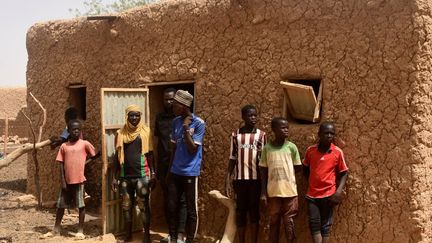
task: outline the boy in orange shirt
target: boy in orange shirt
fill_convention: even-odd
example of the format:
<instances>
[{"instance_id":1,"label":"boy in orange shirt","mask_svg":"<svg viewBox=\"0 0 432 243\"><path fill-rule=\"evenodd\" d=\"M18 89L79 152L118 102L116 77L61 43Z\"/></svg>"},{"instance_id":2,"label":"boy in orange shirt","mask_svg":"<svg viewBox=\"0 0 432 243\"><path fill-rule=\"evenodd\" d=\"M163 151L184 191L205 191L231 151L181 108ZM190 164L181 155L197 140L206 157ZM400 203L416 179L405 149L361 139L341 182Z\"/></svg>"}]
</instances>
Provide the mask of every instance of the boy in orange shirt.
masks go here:
<instances>
[{"instance_id":1,"label":"boy in orange shirt","mask_svg":"<svg viewBox=\"0 0 432 243\"><path fill-rule=\"evenodd\" d=\"M90 155L91 159L96 159L100 154L95 152L95 148L92 144L85 140L80 139L81 129L81 122L78 120L72 120L68 122L68 130L69 134L68 141L62 144L58 153L56 160L60 166L60 170L62 189L61 189L57 203L57 208L55 225L53 231L45 235L46 238L60 233L60 229L61 221L63 217L65 208L79 208L79 216L78 233L75 235L76 239L84 239L83 228L85 215L84 192L84 183L86 180L84 173L85 164L87 156Z\"/></svg>"}]
</instances>

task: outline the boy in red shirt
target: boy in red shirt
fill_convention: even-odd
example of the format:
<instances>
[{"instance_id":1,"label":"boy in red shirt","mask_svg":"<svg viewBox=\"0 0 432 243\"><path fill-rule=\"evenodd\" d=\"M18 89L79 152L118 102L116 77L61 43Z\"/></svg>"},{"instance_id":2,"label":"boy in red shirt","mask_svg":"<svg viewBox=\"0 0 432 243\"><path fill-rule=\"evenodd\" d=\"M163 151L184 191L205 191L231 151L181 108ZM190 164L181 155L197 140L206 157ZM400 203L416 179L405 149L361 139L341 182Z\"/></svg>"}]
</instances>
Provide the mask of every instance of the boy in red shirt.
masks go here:
<instances>
[{"instance_id":1,"label":"boy in red shirt","mask_svg":"<svg viewBox=\"0 0 432 243\"><path fill-rule=\"evenodd\" d=\"M303 162L305 175L309 181L308 189L306 196L308 207L310 229L314 243L325 243L329 242L330 231L333 220L333 207L342 201L342 194L347 178L347 174L348 168L346 164L342 150L333 144L335 137L335 127L333 123L329 122L325 122L320 125L318 134L319 138L319 143L308 148Z\"/></svg>"},{"instance_id":2,"label":"boy in red shirt","mask_svg":"<svg viewBox=\"0 0 432 243\"><path fill-rule=\"evenodd\" d=\"M68 142L62 144L58 153L56 160L60 165L61 182L62 188L57 203L57 208L55 225L53 231L44 235L44 237L50 237L60 233L60 227L65 208L79 208L79 217L78 232L76 235L76 239L84 239L83 228L85 215L84 192L84 183L86 179L84 175L84 169L87 156L90 155L91 159L97 158L100 154L96 154L95 149L92 144L85 140L80 139L81 129L81 124L79 120L72 120L68 122L68 131L69 133Z\"/></svg>"}]
</instances>

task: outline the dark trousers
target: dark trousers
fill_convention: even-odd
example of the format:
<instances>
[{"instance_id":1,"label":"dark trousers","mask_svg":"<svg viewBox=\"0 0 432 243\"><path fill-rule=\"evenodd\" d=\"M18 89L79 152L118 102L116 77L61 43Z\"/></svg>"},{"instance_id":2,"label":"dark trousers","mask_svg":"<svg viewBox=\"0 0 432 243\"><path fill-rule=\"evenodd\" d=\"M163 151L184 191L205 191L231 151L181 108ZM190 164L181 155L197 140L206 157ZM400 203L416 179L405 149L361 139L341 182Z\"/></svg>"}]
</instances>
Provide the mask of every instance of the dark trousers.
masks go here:
<instances>
[{"instance_id":1,"label":"dark trousers","mask_svg":"<svg viewBox=\"0 0 432 243\"><path fill-rule=\"evenodd\" d=\"M309 219L310 230L312 235L320 234L324 237L328 237L330 234L331 228L333 221L333 206L330 201L326 198L312 198L306 197L308 207Z\"/></svg>"},{"instance_id":2,"label":"dark trousers","mask_svg":"<svg viewBox=\"0 0 432 243\"><path fill-rule=\"evenodd\" d=\"M189 243L193 242L197 232L198 224L198 209L197 205L198 195L198 177L192 176L181 176L172 173L168 182L168 194L169 228L169 234L172 239L177 239L178 232L179 216L178 218L180 207L180 199L184 193L186 200L187 209L186 230L186 242Z\"/></svg>"},{"instance_id":3,"label":"dark trousers","mask_svg":"<svg viewBox=\"0 0 432 243\"><path fill-rule=\"evenodd\" d=\"M159 162L161 163L158 163L157 172L158 179L160 183L161 188L162 188L164 204L164 212L166 221L169 226L169 219L168 200L168 185L166 179L166 177L169 171L169 162L163 163ZM186 223L187 212L187 208L185 194L183 193L181 197L179 202L178 221L178 225L177 232L180 233L185 233Z\"/></svg>"},{"instance_id":4,"label":"dark trousers","mask_svg":"<svg viewBox=\"0 0 432 243\"><path fill-rule=\"evenodd\" d=\"M245 227L247 223L247 216L249 213L249 219L250 223L254 224L259 223L260 217L260 212L259 208L261 192L261 180L233 180L233 188L235 192L236 196L236 221L237 227Z\"/></svg>"}]
</instances>

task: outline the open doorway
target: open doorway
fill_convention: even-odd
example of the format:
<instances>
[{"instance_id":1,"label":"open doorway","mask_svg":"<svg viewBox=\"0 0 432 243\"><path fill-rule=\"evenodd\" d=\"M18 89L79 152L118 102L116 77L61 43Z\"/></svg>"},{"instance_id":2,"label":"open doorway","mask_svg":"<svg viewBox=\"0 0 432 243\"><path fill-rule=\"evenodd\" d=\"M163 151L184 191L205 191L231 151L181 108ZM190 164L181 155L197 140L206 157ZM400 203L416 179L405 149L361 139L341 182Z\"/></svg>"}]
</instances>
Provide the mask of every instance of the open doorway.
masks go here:
<instances>
[{"instance_id":1,"label":"open doorway","mask_svg":"<svg viewBox=\"0 0 432 243\"><path fill-rule=\"evenodd\" d=\"M161 85L156 84L147 86L149 90L149 98L150 118L150 122L151 130L154 131L155 125L155 121L157 114L164 111L164 107L163 100L164 91L169 88L173 88L176 90L185 90L192 94L195 99L195 88L193 79L187 81L177 82L173 82L169 84L165 83ZM158 182L157 188L152 192L151 200L152 214L152 229L161 232L168 232L168 226L165 219L164 206L164 201L163 197L162 188ZM156 163L160 162L158 161L159 157L157 151L158 138L154 136L154 154ZM191 108L193 112L195 103L193 101Z\"/></svg>"}]
</instances>

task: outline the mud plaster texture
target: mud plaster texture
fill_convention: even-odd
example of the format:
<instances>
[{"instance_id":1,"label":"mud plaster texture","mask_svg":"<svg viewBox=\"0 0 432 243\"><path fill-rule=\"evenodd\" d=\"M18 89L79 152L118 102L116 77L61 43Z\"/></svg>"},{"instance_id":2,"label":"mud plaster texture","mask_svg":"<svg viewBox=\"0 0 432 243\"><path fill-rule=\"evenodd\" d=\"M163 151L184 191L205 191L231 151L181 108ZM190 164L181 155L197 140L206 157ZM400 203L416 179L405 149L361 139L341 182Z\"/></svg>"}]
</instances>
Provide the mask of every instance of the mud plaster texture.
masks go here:
<instances>
[{"instance_id":1,"label":"mud plaster texture","mask_svg":"<svg viewBox=\"0 0 432 243\"><path fill-rule=\"evenodd\" d=\"M64 126L63 111L68 105L68 84L81 83L87 86L87 119L85 125L85 134L90 141L100 148L100 87L135 87L145 83L195 79L196 97L196 113L206 121L205 151L199 193L201 243L205 241L203 236L218 238L222 233L226 214L226 210L206 195L212 189L222 190L229 149L229 133L240 125L240 107L249 103L256 104L260 113L259 126L270 132L269 122L272 117L281 115L283 99L279 81L294 78L320 78L324 86L323 95L322 120L331 120L336 123L338 134L346 143L344 150L350 170L345 200L336 210L332 237L337 242L432 242L432 212L430 208L432 195L432 163L431 50L432 19L430 2L409 0L343 0L319 1L273 0L213 1L170 1L138 8L120 15L120 20L87 22L84 18L35 24L27 33L28 62L27 81L28 88L48 109L47 135L59 134ZM53 162L55 152L45 149L38 154L42 165L42 187L45 200L54 200L58 190L57 168ZM303 156L306 147L316 141L317 126L291 123L291 141L297 144ZM296 227L299 243L310 239L307 223L305 202L302 198ZM100 161L90 166L87 191L94 196L100 196ZM298 177L299 191L303 196L306 184L303 178ZM33 168L29 162L29 189L33 190L32 182ZM38 112L37 106L29 101L31 111Z\"/></svg>"}]
</instances>

